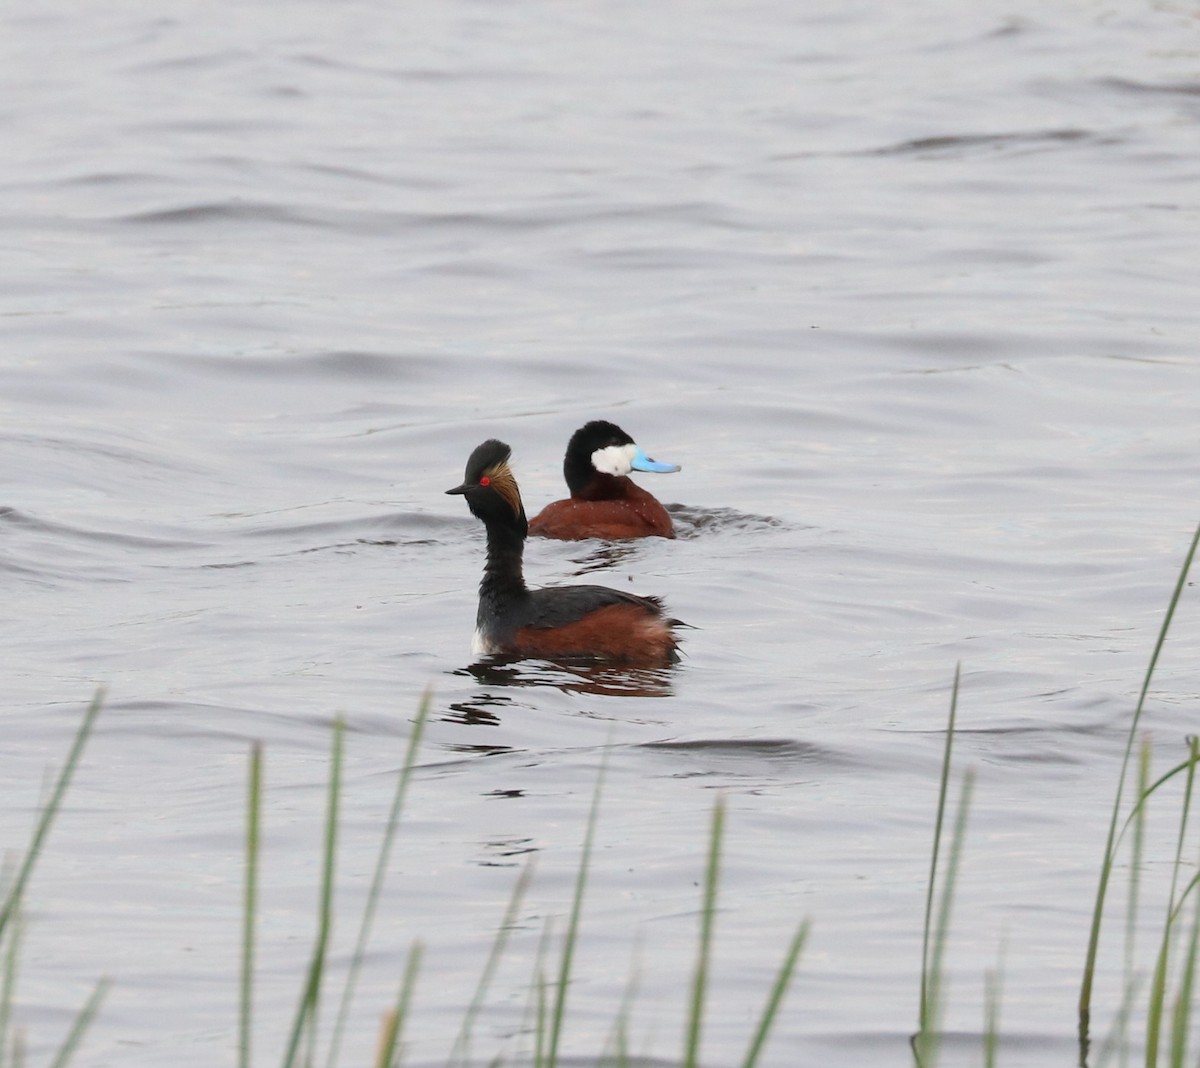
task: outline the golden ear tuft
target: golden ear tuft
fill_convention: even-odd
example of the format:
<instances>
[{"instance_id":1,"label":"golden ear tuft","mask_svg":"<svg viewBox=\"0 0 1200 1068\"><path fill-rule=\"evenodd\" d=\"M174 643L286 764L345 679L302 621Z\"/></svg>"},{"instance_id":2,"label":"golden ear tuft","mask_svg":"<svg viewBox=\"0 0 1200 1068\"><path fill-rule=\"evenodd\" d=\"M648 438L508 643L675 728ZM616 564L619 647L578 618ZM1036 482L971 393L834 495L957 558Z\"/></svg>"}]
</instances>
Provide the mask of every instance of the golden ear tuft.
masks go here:
<instances>
[{"instance_id":1,"label":"golden ear tuft","mask_svg":"<svg viewBox=\"0 0 1200 1068\"><path fill-rule=\"evenodd\" d=\"M522 514L523 508L519 490L514 475L506 462L489 469L487 474L491 481L491 486L508 504L516 516Z\"/></svg>"}]
</instances>

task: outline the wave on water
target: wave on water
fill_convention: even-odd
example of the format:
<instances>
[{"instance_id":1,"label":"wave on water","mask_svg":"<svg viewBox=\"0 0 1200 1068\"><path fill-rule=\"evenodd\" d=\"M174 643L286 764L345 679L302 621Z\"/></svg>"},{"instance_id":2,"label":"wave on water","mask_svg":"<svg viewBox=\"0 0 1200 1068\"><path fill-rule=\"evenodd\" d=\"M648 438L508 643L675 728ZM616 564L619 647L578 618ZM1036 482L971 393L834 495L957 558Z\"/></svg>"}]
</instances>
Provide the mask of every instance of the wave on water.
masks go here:
<instances>
[{"instance_id":1,"label":"wave on water","mask_svg":"<svg viewBox=\"0 0 1200 1068\"><path fill-rule=\"evenodd\" d=\"M273 522L251 525L234 532L234 536L239 538L281 540L298 538L311 543L318 539L320 544L309 544L309 549L328 548L340 544L374 544L383 545L414 544L436 544L439 540L434 533L448 529L449 519L435 514L419 512L391 512L387 514L289 523ZM256 518L249 516L235 516L231 518Z\"/></svg>"},{"instance_id":2,"label":"wave on water","mask_svg":"<svg viewBox=\"0 0 1200 1068\"><path fill-rule=\"evenodd\" d=\"M53 521L7 506L0 506L0 532L5 535L4 553L0 558L0 571L52 586L68 579L88 583L130 582L129 561L161 561L161 554L177 555L209 547L211 542L175 532L161 534L131 533L82 526Z\"/></svg>"},{"instance_id":3,"label":"wave on water","mask_svg":"<svg viewBox=\"0 0 1200 1068\"><path fill-rule=\"evenodd\" d=\"M804 528L774 516L742 512L736 509L723 507L711 508L695 507L669 503L666 507L675 523L677 538L688 539L714 533L796 530Z\"/></svg>"},{"instance_id":4,"label":"wave on water","mask_svg":"<svg viewBox=\"0 0 1200 1068\"><path fill-rule=\"evenodd\" d=\"M708 536L730 533L781 532L808 528L771 516L746 513L730 508L704 508L673 504L665 506L673 518L677 539L688 541ZM646 548L658 543L660 538L609 541L598 539L588 539L574 544L579 545L579 553L570 559L577 566L571 573L574 578L607 571L626 565L643 554Z\"/></svg>"},{"instance_id":5,"label":"wave on water","mask_svg":"<svg viewBox=\"0 0 1200 1068\"><path fill-rule=\"evenodd\" d=\"M759 765L764 761L773 762L815 764L823 766L857 766L860 762L830 747L796 739L784 738L752 738L748 739L726 738L653 741L639 744L638 748L685 753L702 753L747 760Z\"/></svg>"},{"instance_id":6,"label":"wave on water","mask_svg":"<svg viewBox=\"0 0 1200 1068\"><path fill-rule=\"evenodd\" d=\"M962 134L924 137L851 153L849 155L874 156L908 156L961 158L984 152L1015 151L1077 143L1111 143L1115 139L1110 135L1100 135L1081 128L1061 128L1045 130L1019 131L990 134Z\"/></svg>"},{"instance_id":7,"label":"wave on water","mask_svg":"<svg viewBox=\"0 0 1200 1068\"><path fill-rule=\"evenodd\" d=\"M234 374L241 378L259 377L284 379L288 381L332 379L345 383L356 382L408 384L412 382L415 370L421 372L423 380L431 379L437 374L444 374L446 358L440 355L376 351L360 349L305 352L216 354L208 352L171 354L175 364L212 372ZM360 401L360 411L375 405L380 412L394 415L397 410L405 410L401 403L372 399ZM373 427L348 435L359 436L379 432Z\"/></svg>"},{"instance_id":8,"label":"wave on water","mask_svg":"<svg viewBox=\"0 0 1200 1068\"><path fill-rule=\"evenodd\" d=\"M366 211L332 207L325 203L289 204L237 197L127 213L114 217L113 222L145 226L201 226L221 224L245 225L255 223L376 235L382 232L426 233L475 239L484 234L505 235L623 223L640 225L650 219L661 225L665 219L731 230L744 228L732 214L709 202L618 203L599 207L569 202L557 203L532 209L399 211L382 209Z\"/></svg>"},{"instance_id":9,"label":"wave on water","mask_svg":"<svg viewBox=\"0 0 1200 1068\"><path fill-rule=\"evenodd\" d=\"M414 512L390 513L379 515L358 515L346 518L288 523L274 522L253 523L224 531L221 540L231 555L224 559L208 559L198 566L208 569L222 569L252 567L285 558L322 553L351 553L364 548L422 548L446 543L449 520L432 514ZM265 547L265 551L252 551L247 555L247 543ZM230 516L235 520L251 518L247 516Z\"/></svg>"},{"instance_id":10,"label":"wave on water","mask_svg":"<svg viewBox=\"0 0 1200 1068\"><path fill-rule=\"evenodd\" d=\"M164 549L171 550L200 548L210 543L192 538L153 536L141 534L131 534L87 528L43 519L9 506L0 506L0 525L69 541L95 542L135 549Z\"/></svg>"},{"instance_id":11,"label":"wave on water","mask_svg":"<svg viewBox=\"0 0 1200 1068\"><path fill-rule=\"evenodd\" d=\"M1154 83L1119 77L1107 77L1099 81L1100 86L1129 93L1195 97L1200 97L1200 82Z\"/></svg>"},{"instance_id":12,"label":"wave on water","mask_svg":"<svg viewBox=\"0 0 1200 1068\"><path fill-rule=\"evenodd\" d=\"M168 226L262 223L290 227L322 228L340 231L372 231L379 228L381 213L339 211L327 208L301 208L257 201L236 199L222 202L203 203L125 214L114 221L131 225Z\"/></svg>"},{"instance_id":13,"label":"wave on water","mask_svg":"<svg viewBox=\"0 0 1200 1068\"><path fill-rule=\"evenodd\" d=\"M7 535L0 571L47 579L77 578L88 581L124 581L131 561L156 568L211 570L252 567L286 558L317 553L353 552L364 548L425 547L446 543L447 519L420 513L400 513L292 523L261 523L245 526L230 525L201 532L170 529L155 533L134 533L76 525L45 519L9 506L0 506L0 532ZM248 543L264 550L247 552Z\"/></svg>"}]
</instances>

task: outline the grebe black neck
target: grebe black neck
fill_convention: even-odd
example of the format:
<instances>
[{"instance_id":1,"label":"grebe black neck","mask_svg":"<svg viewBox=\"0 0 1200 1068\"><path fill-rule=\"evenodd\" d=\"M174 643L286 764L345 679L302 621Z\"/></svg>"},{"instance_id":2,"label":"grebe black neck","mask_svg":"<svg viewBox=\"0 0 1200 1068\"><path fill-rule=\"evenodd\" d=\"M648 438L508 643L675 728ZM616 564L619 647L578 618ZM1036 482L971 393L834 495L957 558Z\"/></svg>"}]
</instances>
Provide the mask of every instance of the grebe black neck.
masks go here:
<instances>
[{"instance_id":1,"label":"grebe black neck","mask_svg":"<svg viewBox=\"0 0 1200 1068\"><path fill-rule=\"evenodd\" d=\"M491 438L476 448L468 459L463 484L445 492L464 496L472 513L484 523L487 535L487 558L480 587L482 613L484 600L496 604L527 595L528 591L523 578L523 548L528 526L518 486L508 462L511 455L510 446Z\"/></svg>"}]
</instances>

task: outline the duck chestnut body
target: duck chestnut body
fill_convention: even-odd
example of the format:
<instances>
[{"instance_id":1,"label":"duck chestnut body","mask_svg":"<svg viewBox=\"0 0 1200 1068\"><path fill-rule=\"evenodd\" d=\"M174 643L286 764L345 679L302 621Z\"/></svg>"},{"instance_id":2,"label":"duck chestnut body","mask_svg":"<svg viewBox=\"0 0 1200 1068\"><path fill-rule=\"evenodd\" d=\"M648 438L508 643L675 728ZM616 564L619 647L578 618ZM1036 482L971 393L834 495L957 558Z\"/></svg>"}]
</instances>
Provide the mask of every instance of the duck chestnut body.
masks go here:
<instances>
[{"instance_id":1,"label":"duck chestnut body","mask_svg":"<svg viewBox=\"0 0 1200 1068\"><path fill-rule=\"evenodd\" d=\"M476 448L467 462L463 484L445 492L464 496L472 513L484 523L487 534L487 556L480 588L473 653L552 658L593 657L640 667L664 666L677 660L677 640L673 632L679 621L667 618L660 600L596 585L584 585L528 589L523 578L523 549L528 526L517 484L508 463L512 451L508 445L492 438Z\"/></svg>"},{"instance_id":2,"label":"duck chestnut body","mask_svg":"<svg viewBox=\"0 0 1200 1068\"><path fill-rule=\"evenodd\" d=\"M673 538L675 534L670 516L658 500L627 477L631 471L674 472L680 469L678 465L657 462L648 457L625 431L609 421L593 421L576 430L568 444L562 467L571 497L547 505L529 524L529 534L565 540L578 540L588 538L623 539L653 536Z\"/></svg>"}]
</instances>

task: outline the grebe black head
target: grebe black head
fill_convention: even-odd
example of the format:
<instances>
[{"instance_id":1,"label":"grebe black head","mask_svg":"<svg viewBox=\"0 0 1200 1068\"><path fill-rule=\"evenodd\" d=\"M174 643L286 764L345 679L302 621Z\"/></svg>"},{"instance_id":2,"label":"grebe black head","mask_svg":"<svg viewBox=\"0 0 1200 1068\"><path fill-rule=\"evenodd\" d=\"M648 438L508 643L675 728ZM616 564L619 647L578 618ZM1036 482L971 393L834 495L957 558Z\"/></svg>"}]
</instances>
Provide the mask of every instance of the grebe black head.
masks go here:
<instances>
[{"instance_id":1,"label":"grebe black head","mask_svg":"<svg viewBox=\"0 0 1200 1068\"><path fill-rule=\"evenodd\" d=\"M478 446L467 460L463 484L445 492L464 496L472 513L486 524L494 522L510 528L524 538L527 532L528 526L518 487L508 462L511 456L511 447L496 439L489 439Z\"/></svg>"}]
</instances>

